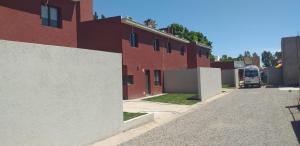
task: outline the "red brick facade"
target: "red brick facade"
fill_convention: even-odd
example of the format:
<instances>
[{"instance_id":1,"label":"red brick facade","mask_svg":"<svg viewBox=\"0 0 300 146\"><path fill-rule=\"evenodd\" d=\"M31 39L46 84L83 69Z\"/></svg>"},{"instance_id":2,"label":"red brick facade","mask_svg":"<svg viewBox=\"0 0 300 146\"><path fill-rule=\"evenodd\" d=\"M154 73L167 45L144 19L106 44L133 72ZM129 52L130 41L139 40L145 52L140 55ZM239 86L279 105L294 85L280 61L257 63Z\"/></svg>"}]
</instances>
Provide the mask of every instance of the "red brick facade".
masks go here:
<instances>
[{"instance_id":1,"label":"red brick facade","mask_svg":"<svg viewBox=\"0 0 300 146\"><path fill-rule=\"evenodd\" d=\"M210 67L210 62L207 56L209 49L176 37L144 26L130 20L119 17L115 17L98 20L93 20L92 0L82 0L78 2L71 0L50 0L48 5L59 8L61 16L61 28L55 28L41 25L41 4L44 2L40 0L26 0L26 2L18 0L0 0L0 39L25 42L63 46L75 47L89 49L120 53L122 53L123 60L123 76L129 75L133 75L133 84L123 84L123 91L124 99L132 99L147 96L146 89L149 89L149 95L159 94L163 92L163 71L168 70L190 68L194 68L199 66ZM138 37L138 47L132 47L129 40L133 31ZM155 80L154 71L160 72L160 85ZM155 40L159 40L159 51L154 49L153 44ZM172 49L171 53L167 52L168 42ZM147 78L149 81L149 88L146 88ZM149 79L144 75L149 72Z\"/></svg>"},{"instance_id":2,"label":"red brick facade","mask_svg":"<svg viewBox=\"0 0 300 146\"><path fill-rule=\"evenodd\" d=\"M57 28L45 26L41 25L41 5L43 2L43 0L28 0L24 1L16 0L0 0L0 39L16 41L36 43L62 46L77 47L77 24L80 19L85 20L92 20L92 0L86 0L78 2L74 2L71 0L49 0L47 5L56 7L59 9L61 16L61 28ZM86 11L79 11L84 10Z\"/></svg>"},{"instance_id":3,"label":"red brick facade","mask_svg":"<svg viewBox=\"0 0 300 146\"><path fill-rule=\"evenodd\" d=\"M78 47L113 52L122 53L123 61L123 76L132 75L134 83L129 85L123 85L123 93L124 99L131 99L143 97L147 95L146 90L146 81L145 72L149 71L150 74L149 91L151 95L163 93L163 71L166 70L190 68L194 68L198 66L209 67L211 63L206 55L210 50L195 44L192 44L185 40L171 38L167 36L141 28L138 26L128 24L123 22L121 17L113 17L111 18L103 19L95 21L84 22L79 25ZM138 36L138 47L132 47L129 40L132 32ZM154 70L158 70L161 71L161 85L155 85L154 78ZM159 40L159 51L155 51L153 46L154 40ZM172 53L167 53L167 44L171 43ZM198 53L200 49L203 55L199 56ZM183 47L184 49L184 53L180 52Z\"/></svg>"}]
</instances>

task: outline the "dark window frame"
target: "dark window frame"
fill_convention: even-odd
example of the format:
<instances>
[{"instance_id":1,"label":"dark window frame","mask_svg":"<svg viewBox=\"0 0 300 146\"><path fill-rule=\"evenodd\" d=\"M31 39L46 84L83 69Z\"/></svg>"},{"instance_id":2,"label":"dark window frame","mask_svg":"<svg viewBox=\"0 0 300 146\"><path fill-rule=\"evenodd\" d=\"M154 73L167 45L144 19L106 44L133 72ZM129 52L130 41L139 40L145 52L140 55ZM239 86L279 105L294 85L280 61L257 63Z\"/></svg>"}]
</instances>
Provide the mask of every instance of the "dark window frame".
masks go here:
<instances>
[{"instance_id":1,"label":"dark window frame","mask_svg":"<svg viewBox=\"0 0 300 146\"><path fill-rule=\"evenodd\" d=\"M159 39L154 39L153 44L154 51L160 52L158 51L160 51L160 43Z\"/></svg>"},{"instance_id":2,"label":"dark window frame","mask_svg":"<svg viewBox=\"0 0 300 146\"><path fill-rule=\"evenodd\" d=\"M180 53L183 57L184 56L186 51L186 47L184 46L183 45L180 49Z\"/></svg>"},{"instance_id":3,"label":"dark window frame","mask_svg":"<svg viewBox=\"0 0 300 146\"><path fill-rule=\"evenodd\" d=\"M206 53L206 58L209 58L210 52L208 50Z\"/></svg>"},{"instance_id":4,"label":"dark window frame","mask_svg":"<svg viewBox=\"0 0 300 146\"><path fill-rule=\"evenodd\" d=\"M41 21L41 25L55 28L62 28L62 19L61 10L60 8L56 6L50 5L43 3L42 3L40 7L40 16L42 23ZM56 25L52 25L51 20L52 22L51 17L51 8L56 10L57 12L57 18L56 18L57 20ZM42 12L43 14L42 8L43 6L46 7L48 16L47 15L46 21L48 22L44 23L43 24L44 17L43 19Z\"/></svg>"},{"instance_id":5,"label":"dark window frame","mask_svg":"<svg viewBox=\"0 0 300 146\"><path fill-rule=\"evenodd\" d=\"M167 53L172 53L172 46L170 42L168 42L167 45Z\"/></svg>"},{"instance_id":6,"label":"dark window frame","mask_svg":"<svg viewBox=\"0 0 300 146\"><path fill-rule=\"evenodd\" d=\"M128 86L129 85L133 85L134 83L134 75L123 75L122 80L123 78L123 85Z\"/></svg>"},{"instance_id":7,"label":"dark window frame","mask_svg":"<svg viewBox=\"0 0 300 146\"><path fill-rule=\"evenodd\" d=\"M198 51L198 56L201 57L202 57L202 50L200 48Z\"/></svg>"},{"instance_id":8,"label":"dark window frame","mask_svg":"<svg viewBox=\"0 0 300 146\"><path fill-rule=\"evenodd\" d=\"M162 77L161 72L161 70L154 70L154 85L157 86L161 86L162 85L161 80L161 75Z\"/></svg>"},{"instance_id":9,"label":"dark window frame","mask_svg":"<svg viewBox=\"0 0 300 146\"><path fill-rule=\"evenodd\" d=\"M130 38L129 43L130 41L130 46L134 48L138 48L139 44L138 40L138 36L137 33L133 32L130 33Z\"/></svg>"}]
</instances>

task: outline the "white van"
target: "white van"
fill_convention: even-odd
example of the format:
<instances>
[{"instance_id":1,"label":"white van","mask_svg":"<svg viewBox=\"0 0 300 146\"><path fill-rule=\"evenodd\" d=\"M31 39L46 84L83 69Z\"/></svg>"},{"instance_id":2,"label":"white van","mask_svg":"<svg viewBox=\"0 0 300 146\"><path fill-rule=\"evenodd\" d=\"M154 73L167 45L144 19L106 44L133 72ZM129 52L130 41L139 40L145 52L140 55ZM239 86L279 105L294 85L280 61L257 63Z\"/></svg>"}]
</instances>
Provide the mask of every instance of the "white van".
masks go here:
<instances>
[{"instance_id":1,"label":"white van","mask_svg":"<svg viewBox=\"0 0 300 146\"><path fill-rule=\"evenodd\" d=\"M244 68L244 87L255 86L255 85L259 87L261 87L261 80L260 71L258 67L254 65L251 65Z\"/></svg>"}]
</instances>

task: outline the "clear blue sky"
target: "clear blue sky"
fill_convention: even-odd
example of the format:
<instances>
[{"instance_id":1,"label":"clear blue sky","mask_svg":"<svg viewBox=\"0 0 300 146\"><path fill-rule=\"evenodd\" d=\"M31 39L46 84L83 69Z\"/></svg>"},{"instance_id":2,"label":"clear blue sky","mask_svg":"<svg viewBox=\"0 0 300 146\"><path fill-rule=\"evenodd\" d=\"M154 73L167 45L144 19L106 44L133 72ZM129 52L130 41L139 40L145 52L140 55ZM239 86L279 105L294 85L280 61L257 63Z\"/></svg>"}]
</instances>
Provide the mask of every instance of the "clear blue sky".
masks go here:
<instances>
[{"instance_id":1,"label":"clear blue sky","mask_svg":"<svg viewBox=\"0 0 300 146\"><path fill-rule=\"evenodd\" d=\"M252 54L255 50L259 55L264 50L275 51L280 50L281 42L281 37L292 36L296 36L298 30L300 34L300 0L94 0L94 11L98 11L98 14L103 14L108 17L121 15L122 16L131 16L135 21L142 22L146 19L149 18L155 19L159 28L164 27L175 22L182 24L191 30L203 32L213 43L213 53L219 56L226 54L234 57L248 49Z\"/></svg>"}]
</instances>

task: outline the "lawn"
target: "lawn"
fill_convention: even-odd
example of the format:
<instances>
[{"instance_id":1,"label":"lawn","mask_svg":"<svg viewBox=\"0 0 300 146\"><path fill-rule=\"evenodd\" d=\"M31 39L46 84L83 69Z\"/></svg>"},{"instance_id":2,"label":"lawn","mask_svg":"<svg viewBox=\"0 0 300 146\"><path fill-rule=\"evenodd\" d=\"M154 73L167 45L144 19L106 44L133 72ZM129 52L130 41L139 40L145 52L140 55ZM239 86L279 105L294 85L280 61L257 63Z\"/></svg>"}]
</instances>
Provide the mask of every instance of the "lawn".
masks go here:
<instances>
[{"instance_id":1,"label":"lawn","mask_svg":"<svg viewBox=\"0 0 300 146\"><path fill-rule=\"evenodd\" d=\"M137 117L147 114L145 113L135 113L123 112L123 121L126 121Z\"/></svg>"},{"instance_id":2,"label":"lawn","mask_svg":"<svg viewBox=\"0 0 300 146\"><path fill-rule=\"evenodd\" d=\"M193 98L197 96L197 94L191 94L175 93L170 93L168 94L156 97L145 99L143 100L147 101L158 102L167 103L183 105L191 105L195 104L200 101L200 100Z\"/></svg>"},{"instance_id":3,"label":"lawn","mask_svg":"<svg viewBox=\"0 0 300 146\"><path fill-rule=\"evenodd\" d=\"M234 87L228 84L222 84L222 88L232 88Z\"/></svg>"}]
</instances>

